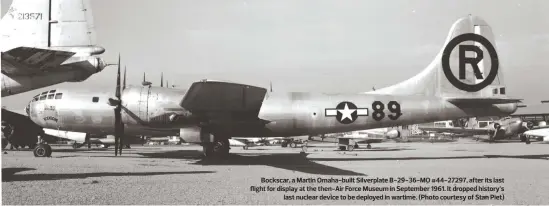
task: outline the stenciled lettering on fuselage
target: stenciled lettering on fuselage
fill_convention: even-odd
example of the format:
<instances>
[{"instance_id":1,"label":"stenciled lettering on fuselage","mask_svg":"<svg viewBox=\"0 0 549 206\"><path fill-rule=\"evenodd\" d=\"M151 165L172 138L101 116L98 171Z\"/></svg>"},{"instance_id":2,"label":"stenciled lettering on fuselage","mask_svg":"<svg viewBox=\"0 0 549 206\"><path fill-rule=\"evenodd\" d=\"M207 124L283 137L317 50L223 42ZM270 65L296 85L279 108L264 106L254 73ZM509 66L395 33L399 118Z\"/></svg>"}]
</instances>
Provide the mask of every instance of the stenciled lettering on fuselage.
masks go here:
<instances>
[{"instance_id":1,"label":"stenciled lettering on fuselage","mask_svg":"<svg viewBox=\"0 0 549 206\"><path fill-rule=\"evenodd\" d=\"M369 116L369 108L358 108L353 102L345 101L340 103L334 108L325 108L325 117L335 117L338 122L342 124L350 124L357 120L361 116ZM374 120L379 121L383 120L387 115L391 120L396 120L402 115L401 108L400 104L396 101L391 101L387 103L387 106L380 101L374 101L371 106L373 111L371 115ZM385 106L392 114L386 115L384 112Z\"/></svg>"},{"instance_id":2,"label":"stenciled lettering on fuselage","mask_svg":"<svg viewBox=\"0 0 549 206\"><path fill-rule=\"evenodd\" d=\"M55 117L51 116L47 116L43 118L45 122L46 121L51 121L58 122L58 119Z\"/></svg>"}]
</instances>

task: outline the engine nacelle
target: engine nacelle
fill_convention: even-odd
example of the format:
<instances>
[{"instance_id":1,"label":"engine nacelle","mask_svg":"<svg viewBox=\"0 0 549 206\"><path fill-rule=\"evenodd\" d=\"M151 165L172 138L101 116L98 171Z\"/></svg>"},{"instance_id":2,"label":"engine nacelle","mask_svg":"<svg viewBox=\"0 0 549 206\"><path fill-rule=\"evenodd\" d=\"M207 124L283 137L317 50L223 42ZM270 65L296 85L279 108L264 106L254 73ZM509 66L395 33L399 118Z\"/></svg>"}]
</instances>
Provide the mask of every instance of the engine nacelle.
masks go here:
<instances>
[{"instance_id":1,"label":"engine nacelle","mask_svg":"<svg viewBox=\"0 0 549 206\"><path fill-rule=\"evenodd\" d=\"M212 134L204 134L204 138L201 138L201 128L197 127L190 127L188 128L180 128L180 132L179 135L182 140L187 143L193 143L198 144L204 142L213 142L214 138Z\"/></svg>"},{"instance_id":2,"label":"engine nacelle","mask_svg":"<svg viewBox=\"0 0 549 206\"><path fill-rule=\"evenodd\" d=\"M399 131L395 129L391 130L386 133L386 137L390 139L396 138L400 138L401 136L401 135L400 131Z\"/></svg>"}]
</instances>

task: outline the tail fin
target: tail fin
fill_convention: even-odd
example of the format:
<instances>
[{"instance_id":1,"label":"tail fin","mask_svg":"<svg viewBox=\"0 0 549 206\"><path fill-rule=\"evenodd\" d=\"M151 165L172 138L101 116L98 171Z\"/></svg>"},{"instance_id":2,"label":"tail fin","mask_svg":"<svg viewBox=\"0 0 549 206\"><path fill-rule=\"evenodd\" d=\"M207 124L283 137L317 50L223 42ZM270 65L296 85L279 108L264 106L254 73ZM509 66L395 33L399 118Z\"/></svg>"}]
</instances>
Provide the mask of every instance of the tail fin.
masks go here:
<instances>
[{"instance_id":1,"label":"tail fin","mask_svg":"<svg viewBox=\"0 0 549 206\"><path fill-rule=\"evenodd\" d=\"M1 33L2 37L2 51L6 51L21 46L41 48L70 47L89 47L96 44L95 33L91 5L89 0L14 0L7 12L3 17L0 24L2 29ZM98 54L104 52L103 48L94 48L91 53Z\"/></svg>"},{"instance_id":2,"label":"tail fin","mask_svg":"<svg viewBox=\"0 0 549 206\"><path fill-rule=\"evenodd\" d=\"M444 50L453 39L463 34L473 33L486 38L496 52L494 37L491 27L480 17L468 16L458 20L453 24L447 37L444 46L428 67L414 77L395 85L367 93L402 95L423 95L443 97L453 99L485 99L489 100L493 98L502 99L506 99L506 93L503 78L503 72L498 68L495 78L490 84L478 91L467 91L459 88L453 85L444 74L442 61ZM479 42L468 41L464 41L452 48L449 57L449 67L456 79L461 82L470 85L477 84L485 80L491 70L492 64L496 61L491 61L491 59L497 59L495 52L490 53L485 46L480 46ZM464 75L460 74L459 63L460 49L461 45L474 45L482 51L483 58L477 63L480 73L475 73L471 64L465 64ZM472 59L475 57L475 53L465 53L466 57ZM464 76L466 79L459 79Z\"/></svg>"}]
</instances>

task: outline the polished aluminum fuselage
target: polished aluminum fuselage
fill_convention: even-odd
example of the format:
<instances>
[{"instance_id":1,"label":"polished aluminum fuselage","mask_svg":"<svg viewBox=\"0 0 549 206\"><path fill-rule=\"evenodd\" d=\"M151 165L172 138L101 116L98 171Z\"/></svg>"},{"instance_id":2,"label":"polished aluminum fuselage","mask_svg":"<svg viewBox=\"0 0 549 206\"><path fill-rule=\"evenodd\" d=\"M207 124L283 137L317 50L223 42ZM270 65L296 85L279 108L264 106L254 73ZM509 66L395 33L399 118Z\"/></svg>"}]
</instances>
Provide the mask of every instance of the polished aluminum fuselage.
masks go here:
<instances>
[{"instance_id":1,"label":"polished aluminum fuselage","mask_svg":"<svg viewBox=\"0 0 549 206\"><path fill-rule=\"evenodd\" d=\"M294 92L288 93L271 92L267 94L257 116L266 123L260 124L255 120L235 122L229 117L220 123L216 131L230 136L245 137L269 137L311 135L352 131L420 123L476 116L495 116L512 114L516 109L516 104L457 106L438 97L386 95L374 94L341 94L303 93ZM148 135L153 136L178 134L180 128L193 127L205 122L179 105L185 94L185 90L158 87L138 86L128 88L122 92L122 100L124 108L122 112L126 135ZM30 117L35 123L46 128L97 134L114 134L114 107L109 105L107 100L114 96L107 93L92 93L63 91L57 90L63 93L62 99L49 99L31 102L29 106ZM341 124L332 116L326 116L326 109L334 108L342 101L353 102L358 108L369 108L368 116L359 116L352 124ZM385 117L378 121L374 119L372 105L374 101L380 101L385 105L391 101L399 102L402 115L397 119L393 120L387 117L392 114L386 105L384 110ZM93 102L94 97L98 98L97 102Z\"/></svg>"},{"instance_id":2,"label":"polished aluminum fuselage","mask_svg":"<svg viewBox=\"0 0 549 206\"><path fill-rule=\"evenodd\" d=\"M50 94L41 94L30 103L28 107L29 116L35 123L45 128L102 135L114 134L114 107L109 104L109 99L115 96L109 93L70 92L66 90L58 90L53 93L62 93L62 97L59 100L54 98L35 101L41 96ZM177 113L181 113L184 111L178 104L177 98L181 99L184 92L165 88L131 87L124 91L122 96L125 109L122 113L125 126L125 135L143 135L154 136L177 135L179 131L179 127L162 126L156 127L159 123L168 122L168 119L163 119L156 121L158 117L166 114L165 111L172 111L168 114Z\"/></svg>"}]
</instances>

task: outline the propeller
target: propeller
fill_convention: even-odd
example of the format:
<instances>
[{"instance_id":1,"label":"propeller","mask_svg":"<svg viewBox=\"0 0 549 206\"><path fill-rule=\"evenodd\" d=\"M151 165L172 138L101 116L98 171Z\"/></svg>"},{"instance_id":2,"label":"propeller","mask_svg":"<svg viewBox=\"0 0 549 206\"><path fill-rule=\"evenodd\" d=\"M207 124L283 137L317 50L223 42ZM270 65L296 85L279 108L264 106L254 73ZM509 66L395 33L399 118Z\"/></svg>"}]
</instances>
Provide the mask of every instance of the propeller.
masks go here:
<instances>
[{"instance_id":1,"label":"propeller","mask_svg":"<svg viewBox=\"0 0 549 206\"><path fill-rule=\"evenodd\" d=\"M124 71L123 84L122 91L126 89L126 65Z\"/></svg>"},{"instance_id":2,"label":"propeller","mask_svg":"<svg viewBox=\"0 0 549 206\"><path fill-rule=\"evenodd\" d=\"M163 82L164 84L163 79L163 72L161 72L161 78L160 83L161 81L160 87L163 87Z\"/></svg>"},{"instance_id":3,"label":"propeller","mask_svg":"<svg viewBox=\"0 0 549 206\"><path fill-rule=\"evenodd\" d=\"M121 114L122 106L121 91L122 87L121 89L120 64L120 56L119 54L118 64L117 77L117 81L115 94L115 98L109 98L109 103L111 106L115 106L114 110L115 120L114 124L115 130L115 156L118 156L118 154L122 155L122 148L124 137L124 125L122 121ZM124 89L125 87L125 79L124 81Z\"/></svg>"},{"instance_id":4,"label":"propeller","mask_svg":"<svg viewBox=\"0 0 549 206\"><path fill-rule=\"evenodd\" d=\"M530 121L529 120L526 124L526 126L528 129L532 129L534 127L534 123Z\"/></svg>"},{"instance_id":5,"label":"propeller","mask_svg":"<svg viewBox=\"0 0 549 206\"><path fill-rule=\"evenodd\" d=\"M145 86L149 86L153 83L146 81L145 74L144 72L143 76L143 80L142 85Z\"/></svg>"}]
</instances>

